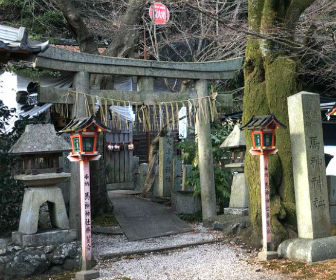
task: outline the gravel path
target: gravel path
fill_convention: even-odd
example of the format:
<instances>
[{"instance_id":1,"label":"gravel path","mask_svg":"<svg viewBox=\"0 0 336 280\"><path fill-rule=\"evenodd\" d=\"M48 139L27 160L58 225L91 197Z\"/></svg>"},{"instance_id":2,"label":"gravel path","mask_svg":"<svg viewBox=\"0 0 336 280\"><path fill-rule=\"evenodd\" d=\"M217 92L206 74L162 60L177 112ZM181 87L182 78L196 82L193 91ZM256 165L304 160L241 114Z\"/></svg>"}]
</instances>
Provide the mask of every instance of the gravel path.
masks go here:
<instances>
[{"instance_id":1,"label":"gravel path","mask_svg":"<svg viewBox=\"0 0 336 280\"><path fill-rule=\"evenodd\" d=\"M99 261L98 265L101 275L101 279L117 280L121 279L142 280L246 280L260 279L279 280L290 279L290 278L271 273L256 265L250 265L244 259L249 258L241 248L234 247L229 244L220 243L218 244L212 244L196 246L158 254L150 254L125 258L120 260L109 260Z\"/></svg>"},{"instance_id":2,"label":"gravel path","mask_svg":"<svg viewBox=\"0 0 336 280\"><path fill-rule=\"evenodd\" d=\"M116 255L123 254L125 255L134 252L138 253L141 252L154 250L158 250L169 247L177 247L183 245L191 245L196 243L207 242L215 241L223 238L222 232L217 231L209 230L200 225L196 225L193 232L184 233L170 236L166 236L157 238L152 238L139 241L127 241L127 238L123 235L118 235L110 236L112 235L94 234L93 237L93 252L96 257L101 258L107 255L111 256Z\"/></svg>"}]
</instances>

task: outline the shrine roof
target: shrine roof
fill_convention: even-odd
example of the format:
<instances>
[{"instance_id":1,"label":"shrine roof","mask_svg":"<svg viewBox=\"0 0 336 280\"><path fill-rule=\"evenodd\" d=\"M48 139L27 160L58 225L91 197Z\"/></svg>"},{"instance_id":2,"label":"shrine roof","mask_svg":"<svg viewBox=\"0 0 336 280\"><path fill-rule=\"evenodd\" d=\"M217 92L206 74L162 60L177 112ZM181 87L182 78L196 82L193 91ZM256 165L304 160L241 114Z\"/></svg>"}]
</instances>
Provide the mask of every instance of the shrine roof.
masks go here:
<instances>
[{"instance_id":1,"label":"shrine roof","mask_svg":"<svg viewBox=\"0 0 336 280\"><path fill-rule=\"evenodd\" d=\"M103 130L104 131L110 131L110 129L93 116L89 117L83 118L77 118L70 121L68 125L58 132L58 134L74 132L78 132L86 128L92 124L93 123L99 128Z\"/></svg>"},{"instance_id":2,"label":"shrine roof","mask_svg":"<svg viewBox=\"0 0 336 280\"><path fill-rule=\"evenodd\" d=\"M28 34L25 27L15 28L8 26L0 25L0 51L18 53L37 53L42 52L47 49L49 45L48 41L42 43L38 42L28 39Z\"/></svg>"},{"instance_id":3,"label":"shrine roof","mask_svg":"<svg viewBox=\"0 0 336 280\"><path fill-rule=\"evenodd\" d=\"M27 125L23 134L14 145L10 149L9 153L21 155L26 154L53 153L70 151L71 149L70 144L62 137L57 135L54 126L51 124L36 124L32 125Z\"/></svg>"},{"instance_id":4,"label":"shrine roof","mask_svg":"<svg viewBox=\"0 0 336 280\"><path fill-rule=\"evenodd\" d=\"M277 120L275 116L272 114L270 115L256 116L252 116L250 120L244 125L240 128L243 129L251 129L249 130L261 129L265 128L273 122L276 127L285 128L286 128L286 126Z\"/></svg>"}]
</instances>

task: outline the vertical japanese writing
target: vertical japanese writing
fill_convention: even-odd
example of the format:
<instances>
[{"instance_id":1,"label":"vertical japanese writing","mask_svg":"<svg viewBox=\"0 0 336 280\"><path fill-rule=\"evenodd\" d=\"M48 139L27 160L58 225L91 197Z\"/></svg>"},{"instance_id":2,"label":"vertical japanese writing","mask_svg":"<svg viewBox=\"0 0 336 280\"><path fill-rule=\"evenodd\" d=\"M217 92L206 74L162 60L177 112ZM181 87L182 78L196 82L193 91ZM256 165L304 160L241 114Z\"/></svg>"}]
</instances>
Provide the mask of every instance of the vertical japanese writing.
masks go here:
<instances>
[{"instance_id":1,"label":"vertical japanese writing","mask_svg":"<svg viewBox=\"0 0 336 280\"><path fill-rule=\"evenodd\" d=\"M315 208L326 208L326 202L322 195L323 191L324 182L321 173L324 168L323 148L323 144L315 129L312 127L316 125L321 125L320 115L319 108L313 104L309 103L306 108L305 117L306 118L305 123L311 126L310 133L311 133L308 137L307 153L308 155L308 164L310 168L309 176L309 180L311 188L312 194L312 206Z\"/></svg>"},{"instance_id":2,"label":"vertical japanese writing","mask_svg":"<svg viewBox=\"0 0 336 280\"><path fill-rule=\"evenodd\" d=\"M85 240L87 253L90 254L92 249L91 230L91 219L90 198L90 178L89 167L89 163L87 163L84 169L84 207L85 227Z\"/></svg>"},{"instance_id":3,"label":"vertical japanese writing","mask_svg":"<svg viewBox=\"0 0 336 280\"><path fill-rule=\"evenodd\" d=\"M265 177L264 181L265 183L265 195L266 213L266 224L267 238L267 242L270 242L271 240L271 224L270 205L270 193L269 178L268 161L266 158L265 163L264 175Z\"/></svg>"}]
</instances>

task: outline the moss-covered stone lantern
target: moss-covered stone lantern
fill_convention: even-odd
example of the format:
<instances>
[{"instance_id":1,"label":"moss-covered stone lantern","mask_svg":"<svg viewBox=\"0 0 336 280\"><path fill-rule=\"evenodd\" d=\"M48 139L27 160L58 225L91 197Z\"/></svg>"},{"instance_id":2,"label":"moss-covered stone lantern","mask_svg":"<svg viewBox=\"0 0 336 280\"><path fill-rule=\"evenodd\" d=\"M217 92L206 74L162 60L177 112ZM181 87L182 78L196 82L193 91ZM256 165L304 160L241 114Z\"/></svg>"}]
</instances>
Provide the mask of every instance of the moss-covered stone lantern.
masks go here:
<instances>
[{"instance_id":1,"label":"moss-covered stone lantern","mask_svg":"<svg viewBox=\"0 0 336 280\"><path fill-rule=\"evenodd\" d=\"M75 240L77 236L76 232L69 229L69 223L62 192L58 185L60 183L71 177L71 173L64 173L59 165L59 160L63 152L70 151L70 146L63 137L57 136L53 124L36 124L26 126L25 131L18 140L12 147L9 152L22 158L21 163L18 168L14 178L22 182L26 186L23 201L18 232L12 232L12 239L14 243L26 246L38 246L60 242L69 242ZM52 230L45 232L38 231L39 210L41 205L47 201L52 226Z\"/></svg>"}]
</instances>

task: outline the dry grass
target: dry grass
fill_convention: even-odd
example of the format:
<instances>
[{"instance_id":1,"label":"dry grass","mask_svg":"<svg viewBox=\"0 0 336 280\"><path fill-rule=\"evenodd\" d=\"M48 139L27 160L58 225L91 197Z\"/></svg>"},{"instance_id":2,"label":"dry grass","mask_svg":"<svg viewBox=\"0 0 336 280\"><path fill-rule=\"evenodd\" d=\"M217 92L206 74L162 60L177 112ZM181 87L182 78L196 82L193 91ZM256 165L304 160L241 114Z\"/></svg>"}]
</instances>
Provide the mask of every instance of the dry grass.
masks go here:
<instances>
[{"instance_id":1,"label":"dry grass","mask_svg":"<svg viewBox=\"0 0 336 280\"><path fill-rule=\"evenodd\" d=\"M261 262L262 266L267 269L276 271L289 276L293 279L299 279L322 280L336 280L336 259L334 259L322 262L311 264L295 261L280 259L282 260L274 260L267 262Z\"/></svg>"}]
</instances>

